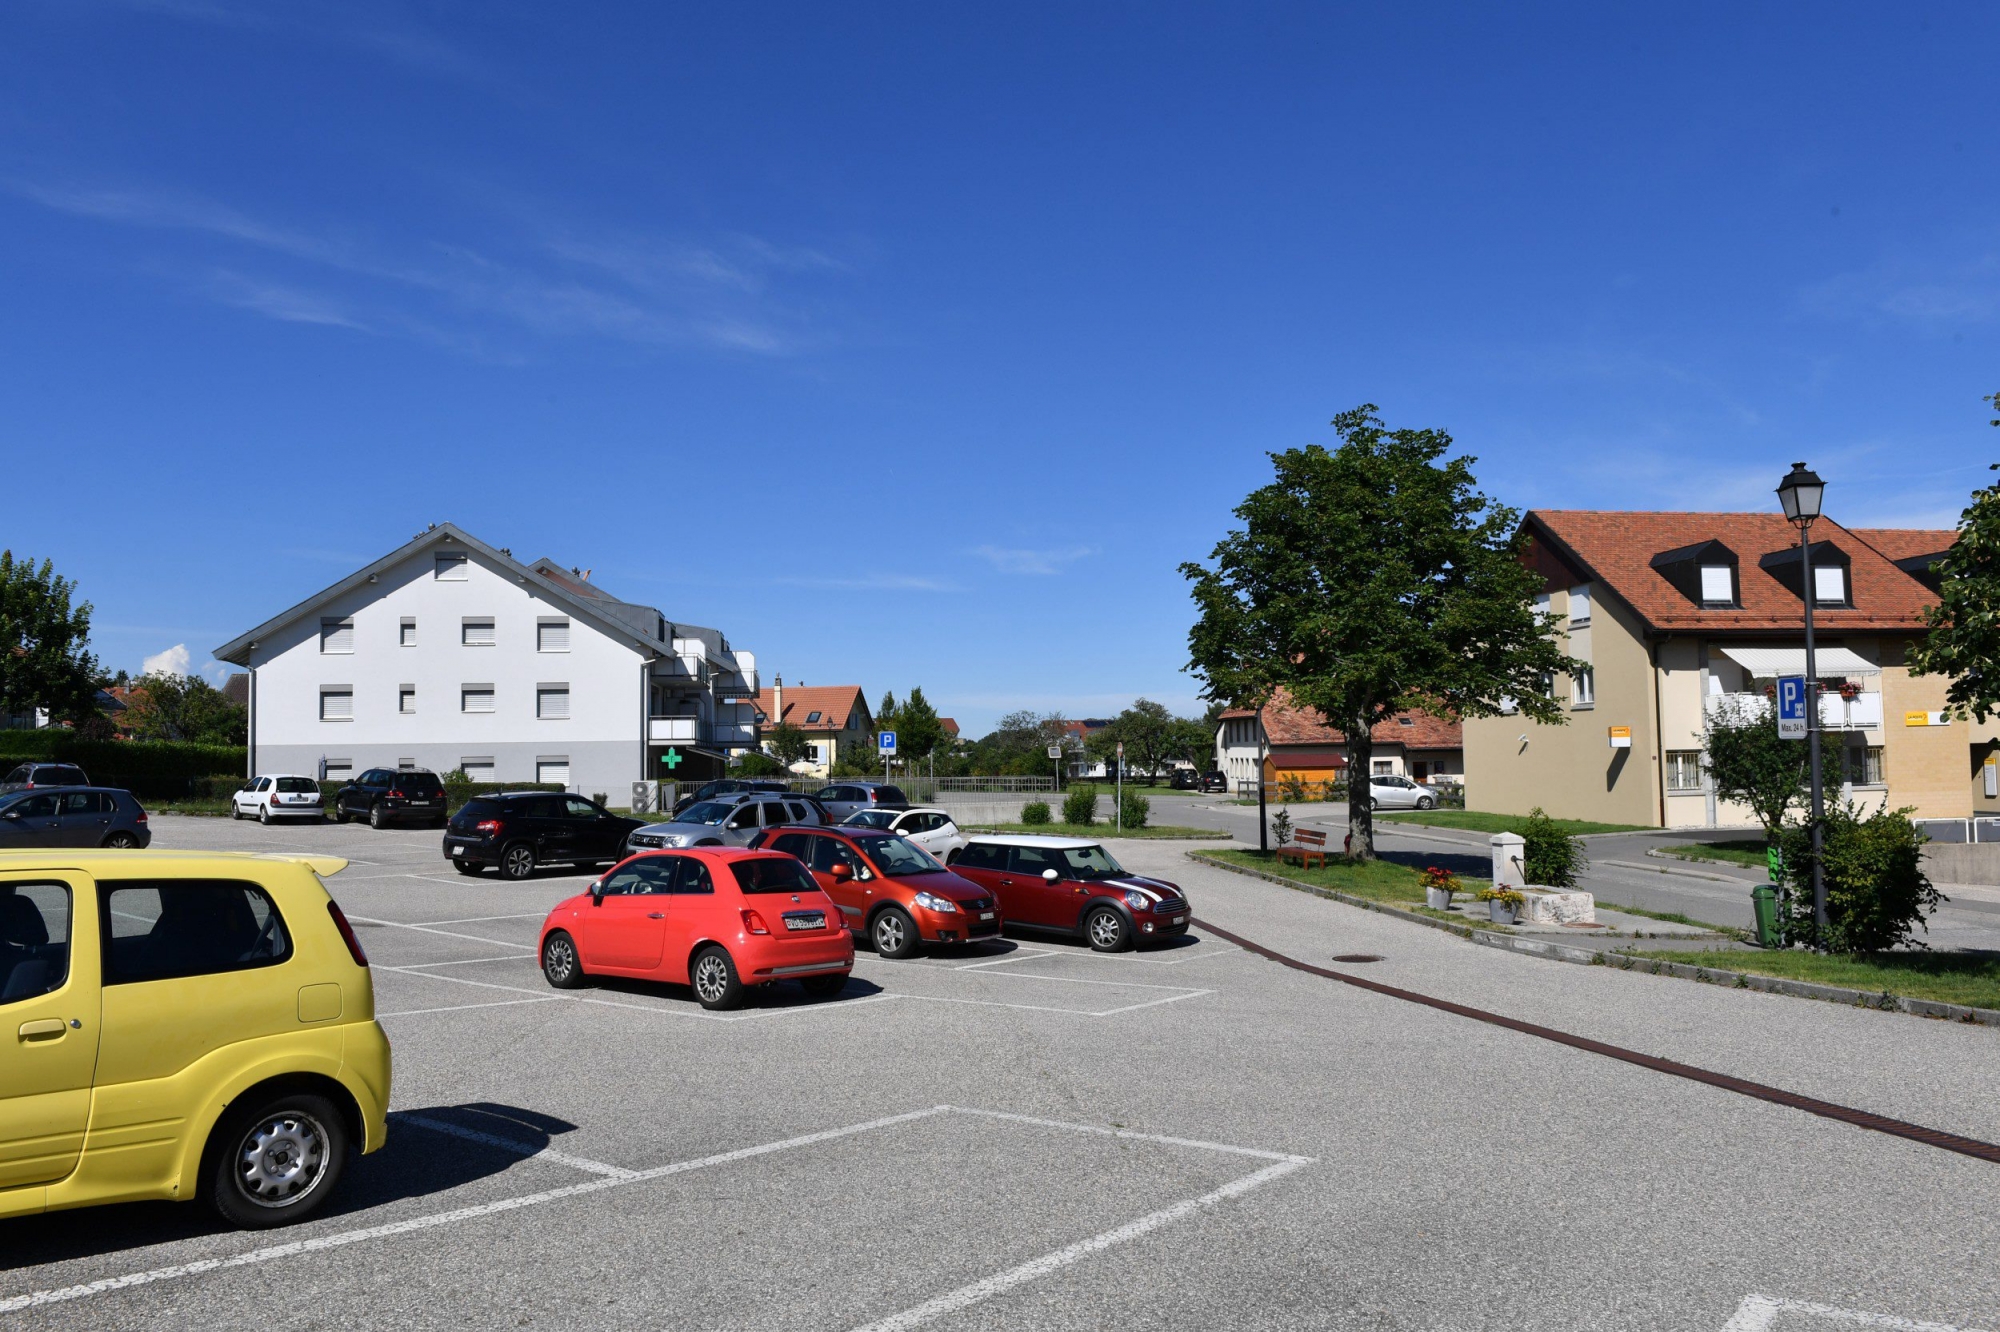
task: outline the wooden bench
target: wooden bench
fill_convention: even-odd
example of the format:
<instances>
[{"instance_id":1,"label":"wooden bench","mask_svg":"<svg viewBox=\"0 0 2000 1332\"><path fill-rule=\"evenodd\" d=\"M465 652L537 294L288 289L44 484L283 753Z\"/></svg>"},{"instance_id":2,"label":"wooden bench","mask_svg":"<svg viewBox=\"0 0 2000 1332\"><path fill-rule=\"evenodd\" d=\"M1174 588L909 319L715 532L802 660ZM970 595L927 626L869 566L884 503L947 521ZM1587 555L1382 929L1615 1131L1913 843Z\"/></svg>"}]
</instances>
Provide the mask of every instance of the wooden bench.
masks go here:
<instances>
[{"instance_id":1,"label":"wooden bench","mask_svg":"<svg viewBox=\"0 0 2000 1332\"><path fill-rule=\"evenodd\" d=\"M1277 855L1280 861L1297 858L1302 868L1310 868L1315 857L1322 868L1326 860L1326 834L1321 831L1301 828L1295 832L1291 843L1278 848Z\"/></svg>"}]
</instances>

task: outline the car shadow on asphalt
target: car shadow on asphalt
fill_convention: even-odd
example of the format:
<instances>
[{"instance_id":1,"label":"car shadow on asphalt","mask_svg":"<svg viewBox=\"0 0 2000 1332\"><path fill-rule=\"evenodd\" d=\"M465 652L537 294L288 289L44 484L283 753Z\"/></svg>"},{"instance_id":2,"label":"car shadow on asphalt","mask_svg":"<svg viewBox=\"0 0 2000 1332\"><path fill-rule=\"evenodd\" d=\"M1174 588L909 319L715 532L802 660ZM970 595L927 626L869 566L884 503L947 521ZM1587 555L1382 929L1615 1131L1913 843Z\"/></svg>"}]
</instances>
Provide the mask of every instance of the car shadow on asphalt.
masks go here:
<instances>
[{"instance_id":1,"label":"car shadow on asphalt","mask_svg":"<svg viewBox=\"0 0 2000 1332\"><path fill-rule=\"evenodd\" d=\"M798 984L781 981L747 987L740 1012L832 1006L882 993L881 987L856 976L850 976L845 987L837 996L821 999L809 998ZM599 992L662 999L691 1008L699 1009L699 1003L690 986L662 982L603 976L591 976L587 988Z\"/></svg>"},{"instance_id":2,"label":"car shadow on asphalt","mask_svg":"<svg viewBox=\"0 0 2000 1332\"><path fill-rule=\"evenodd\" d=\"M452 1190L502 1173L577 1127L566 1120L519 1107L483 1102L392 1111L387 1140L378 1151L366 1156L350 1155L334 1195L305 1225L309 1235L317 1226L357 1213ZM48 1213L0 1221L0 1272L225 1234L234 1230L203 1200L190 1202L146 1201ZM487 1141L422 1126L422 1119L487 1136ZM297 1230L283 1229L269 1232L244 1231L243 1235L299 1236Z\"/></svg>"},{"instance_id":3,"label":"car shadow on asphalt","mask_svg":"<svg viewBox=\"0 0 2000 1332\"><path fill-rule=\"evenodd\" d=\"M1008 925L1009 933L1004 941L1005 947L992 950L995 956L1014 951L1025 945L1079 953L1093 952L1087 940L1057 932L1046 933ZM1169 953L1197 945L1203 940L1191 931L1180 935L1156 939L1140 938L1131 951L1142 954Z\"/></svg>"}]
</instances>

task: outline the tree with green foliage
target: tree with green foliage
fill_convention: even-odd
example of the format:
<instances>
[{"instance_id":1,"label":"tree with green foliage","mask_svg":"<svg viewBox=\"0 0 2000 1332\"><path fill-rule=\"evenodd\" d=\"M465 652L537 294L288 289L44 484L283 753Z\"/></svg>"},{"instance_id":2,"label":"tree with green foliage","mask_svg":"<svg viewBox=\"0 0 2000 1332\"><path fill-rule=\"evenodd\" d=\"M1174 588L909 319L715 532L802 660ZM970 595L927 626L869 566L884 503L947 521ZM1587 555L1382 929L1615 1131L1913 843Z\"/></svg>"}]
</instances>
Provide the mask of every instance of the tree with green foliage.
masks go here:
<instances>
[{"instance_id":1,"label":"tree with green foliage","mask_svg":"<svg viewBox=\"0 0 2000 1332\"><path fill-rule=\"evenodd\" d=\"M925 759L943 746L947 737L938 714L925 698L921 687L914 687L896 711L894 728L897 733L899 757L911 759Z\"/></svg>"},{"instance_id":2,"label":"tree with green foliage","mask_svg":"<svg viewBox=\"0 0 2000 1332\"><path fill-rule=\"evenodd\" d=\"M241 745L247 743L247 707L233 702L202 678L157 673L146 676L127 698L126 725L136 739L179 741L210 744Z\"/></svg>"},{"instance_id":3,"label":"tree with green foliage","mask_svg":"<svg viewBox=\"0 0 2000 1332\"><path fill-rule=\"evenodd\" d=\"M1934 569L1940 580L1939 601L1925 611L1929 632L1910 648L1909 659L1912 675L1947 675L1946 705L1957 717L1969 716L1981 724L2000 711L2000 482L1974 491L1960 518L1956 539Z\"/></svg>"},{"instance_id":4,"label":"tree with green foliage","mask_svg":"<svg viewBox=\"0 0 2000 1332\"><path fill-rule=\"evenodd\" d=\"M1766 831L1767 840L1774 843L1791 810L1808 796L1808 750L1804 742L1782 739L1768 711L1755 709L1739 700L1728 700L1711 711L1704 732L1705 762L1718 798L1748 805Z\"/></svg>"},{"instance_id":5,"label":"tree with green foliage","mask_svg":"<svg viewBox=\"0 0 2000 1332\"><path fill-rule=\"evenodd\" d=\"M1163 704L1141 697L1085 740L1086 751L1093 759L1109 764L1116 762L1117 745L1124 744L1128 778L1133 774L1143 774L1152 779L1181 756L1190 726L1199 728L1199 724L1175 717Z\"/></svg>"},{"instance_id":6,"label":"tree with green foliage","mask_svg":"<svg viewBox=\"0 0 2000 1332\"><path fill-rule=\"evenodd\" d=\"M29 558L16 559L11 550L0 550L0 714L25 713L45 708L54 720L73 722L94 715L99 665L87 649L92 605L74 601L75 583L56 574L47 558L38 566Z\"/></svg>"},{"instance_id":7,"label":"tree with green foliage","mask_svg":"<svg viewBox=\"0 0 2000 1332\"><path fill-rule=\"evenodd\" d=\"M813 755L814 751L813 743L798 726L788 721L782 721L769 731L766 737L768 753L786 768Z\"/></svg>"},{"instance_id":8,"label":"tree with green foliage","mask_svg":"<svg viewBox=\"0 0 2000 1332\"><path fill-rule=\"evenodd\" d=\"M1443 430L1387 429L1368 404L1334 418L1339 447L1314 445L1271 455L1277 477L1233 510L1245 526L1228 534L1212 551L1213 568L1183 564L1199 614L1189 636L1190 668L1204 680L1203 697L1248 707L1264 706L1279 688L1344 732L1355 771L1370 771L1372 726L1410 708L1458 718L1494 715L1509 703L1537 723L1564 724L1564 708L1544 690L1544 677L1584 669L1554 642L1555 617L1533 610L1545 580L1523 562L1517 512L1476 491L1471 458L1444 458L1453 442ZM1350 855L1359 860L1373 859L1373 821L1366 783L1349 786Z\"/></svg>"},{"instance_id":9,"label":"tree with green foliage","mask_svg":"<svg viewBox=\"0 0 2000 1332\"><path fill-rule=\"evenodd\" d=\"M1873 953L1927 945L1913 936L1945 899L1922 872L1921 852L1927 836L1909 819L1910 810L1881 811L1864 818L1853 804L1837 802L1825 812L1821 857L1829 924L1818 942L1820 952ZM1782 872L1791 890L1785 897L1784 936L1789 940L1813 940L1816 934L1811 873L1813 852L1808 828L1797 826L1781 830Z\"/></svg>"},{"instance_id":10,"label":"tree with green foliage","mask_svg":"<svg viewBox=\"0 0 2000 1332\"><path fill-rule=\"evenodd\" d=\"M790 777L789 768L772 755L758 750L746 750L737 755L734 765L735 775L748 778L775 777Z\"/></svg>"}]
</instances>

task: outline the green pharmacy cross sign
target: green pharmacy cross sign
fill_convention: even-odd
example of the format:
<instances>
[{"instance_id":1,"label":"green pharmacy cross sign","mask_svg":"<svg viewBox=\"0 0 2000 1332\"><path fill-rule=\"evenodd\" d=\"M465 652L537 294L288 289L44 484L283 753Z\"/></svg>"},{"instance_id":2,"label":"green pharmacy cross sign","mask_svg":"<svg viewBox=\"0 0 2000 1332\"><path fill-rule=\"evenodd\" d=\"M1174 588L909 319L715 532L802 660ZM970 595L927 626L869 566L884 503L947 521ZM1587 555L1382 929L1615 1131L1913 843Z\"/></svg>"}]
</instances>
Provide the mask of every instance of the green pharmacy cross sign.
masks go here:
<instances>
[{"instance_id":1,"label":"green pharmacy cross sign","mask_svg":"<svg viewBox=\"0 0 2000 1332\"><path fill-rule=\"evenodd\" d=\"M676 748L670 748L662 757L661 762L668 766L670 771L677 768L685 759Z\"/></svg>"}]
</instances>

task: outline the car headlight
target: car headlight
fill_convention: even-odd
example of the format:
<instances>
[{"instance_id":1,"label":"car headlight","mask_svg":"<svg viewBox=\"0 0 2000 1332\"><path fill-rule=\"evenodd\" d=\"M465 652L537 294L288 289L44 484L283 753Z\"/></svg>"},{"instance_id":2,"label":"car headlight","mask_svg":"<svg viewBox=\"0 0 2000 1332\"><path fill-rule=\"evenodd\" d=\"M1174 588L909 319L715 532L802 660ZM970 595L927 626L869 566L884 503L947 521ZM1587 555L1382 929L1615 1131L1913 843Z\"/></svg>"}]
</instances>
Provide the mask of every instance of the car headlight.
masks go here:
<instances>
[{"instance_id":1,"label":"car headlight","mask_svg":"<svg viewBox=\"0 0 2000 1332\"><path fill-rule=\"evenodd\" d=\"M1153 904L1153 900L1142 893L1134 890L1127 890L1123 896L1125 903L1130 907L1136 910L1150 910Z\"/></svg>"},{"instance_id":2,"label":"car headlight","mask_svg":"<svg viewBox=\"0 0 2000 1332\"><path fill-rule=\"evenodd\" d=\"M956 903L944 897L925 891L920 891L914 896L916 904L934 912L956 914L959 909Z\"/></svg>"}]
</instances>

